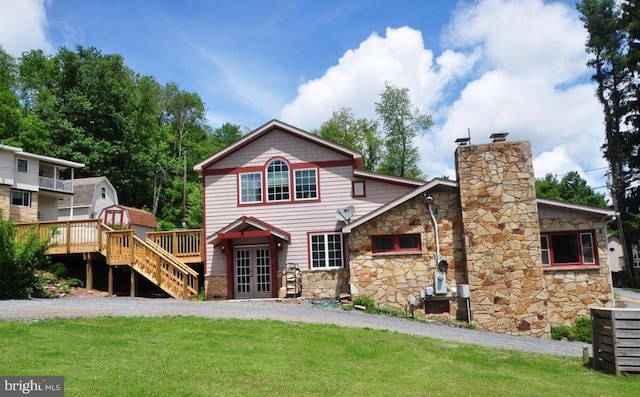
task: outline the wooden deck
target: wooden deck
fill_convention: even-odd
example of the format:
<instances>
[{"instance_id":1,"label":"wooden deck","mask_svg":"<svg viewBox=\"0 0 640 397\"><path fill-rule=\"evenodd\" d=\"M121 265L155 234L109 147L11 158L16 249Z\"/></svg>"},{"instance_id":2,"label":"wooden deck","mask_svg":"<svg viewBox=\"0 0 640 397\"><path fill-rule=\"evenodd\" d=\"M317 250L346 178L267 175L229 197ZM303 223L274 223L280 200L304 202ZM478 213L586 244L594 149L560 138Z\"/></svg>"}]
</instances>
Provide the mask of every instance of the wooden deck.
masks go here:
<instances>
[{"instance_id":1,"label":"wooden deck","mask_svg":"<svg viewBox=\"0 0 640 397\"><path fill-rule=\"evenodd\" d=\"M41 238L49 240L51 245L46 254L56 255L83 254L87 263L87 287L92 288L92 258L94 253L104 256L109 269L109 293L113 295L113 267L122 265L127 266L161 288L173 297L179 299L195 299L198 294L198 273L189 266L189 264L203 263L204 247L203 231L199 229L149 233L144 241L135 235L133 230L115 230L102 223L100 219L89 220L55 221L32 224L16 224L18 238L33 227ZM135 277L132 271L131 295L135 295Z\"/></svg>"}]
</instances>

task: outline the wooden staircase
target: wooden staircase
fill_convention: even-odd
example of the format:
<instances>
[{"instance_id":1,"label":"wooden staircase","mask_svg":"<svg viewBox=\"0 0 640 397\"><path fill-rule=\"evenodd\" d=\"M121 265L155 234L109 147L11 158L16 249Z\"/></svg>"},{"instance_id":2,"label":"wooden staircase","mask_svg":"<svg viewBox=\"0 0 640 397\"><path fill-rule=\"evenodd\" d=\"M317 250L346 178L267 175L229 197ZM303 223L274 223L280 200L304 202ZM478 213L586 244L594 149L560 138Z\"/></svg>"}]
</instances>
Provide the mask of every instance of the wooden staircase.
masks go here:
<instances>
[{"instance_id":1,"label":"wooden staircase","mask_svg":"<svg viewBox=\"0 0 640 397\"><path fill-rule=\"evenodd\" d=\"M50 255L82 254L98 253L104 256L110 272L110 286L113 266L126 265L176 299L195 299L198 295L198 273L177 256L188 258L190 263L201 261L203 253L202 230L150 233L144 241L136 236L133 230L115 230L102 223L100 219L83 220L42 222L34 224L16 224L17 238L33 227L41 238L50 240L51 246L46 253ZM171 236L170 240L165 236Z\"/></svg>"}]
</instances>

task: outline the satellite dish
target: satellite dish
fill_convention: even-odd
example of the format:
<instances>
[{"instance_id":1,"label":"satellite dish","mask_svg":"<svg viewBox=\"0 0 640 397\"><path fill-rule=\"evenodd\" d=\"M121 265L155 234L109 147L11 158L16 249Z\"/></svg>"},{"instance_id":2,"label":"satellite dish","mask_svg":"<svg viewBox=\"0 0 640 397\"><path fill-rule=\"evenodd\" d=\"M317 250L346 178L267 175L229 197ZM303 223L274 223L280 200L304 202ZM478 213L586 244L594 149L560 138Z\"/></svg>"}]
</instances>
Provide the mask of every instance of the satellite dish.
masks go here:
<instances>
[{"instance_id":1,"label":"satellite dish","mask_svg":"<svg viewBox=\"0 0 640 397\"><path fill-rule=\"evenodd\" d=\"M349 206L347 207L338 209L336 212L336 220L344 222L348 222L355 212L355 207L353 206Z\"/></svg>"}]
</instances>

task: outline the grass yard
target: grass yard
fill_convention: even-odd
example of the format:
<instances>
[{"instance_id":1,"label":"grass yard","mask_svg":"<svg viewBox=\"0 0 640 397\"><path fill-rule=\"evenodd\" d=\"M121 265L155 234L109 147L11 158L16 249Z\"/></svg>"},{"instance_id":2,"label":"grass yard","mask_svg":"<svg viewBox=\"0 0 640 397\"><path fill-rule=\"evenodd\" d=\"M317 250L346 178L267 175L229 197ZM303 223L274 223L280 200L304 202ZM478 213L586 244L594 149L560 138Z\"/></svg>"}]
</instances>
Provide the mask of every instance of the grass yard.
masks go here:
<instances>
[{"instance_id":1,"label":"grass yard","mask_svg":"<svg viewBox=\"0 0 640 397\"><path fill-rule=\"evenodd\" d=\"M29 322L0 322L0 376L65 376L65 396L381 396L581 396L638 396L640 392L640 377L617 377L603 374L582 366L580 358L568 358L512 352L369 329L351 329L334 326L268 321L216 320L187 317L133 318L108 317L95 319L53 320Z\"/></svg>"}]
</instances>

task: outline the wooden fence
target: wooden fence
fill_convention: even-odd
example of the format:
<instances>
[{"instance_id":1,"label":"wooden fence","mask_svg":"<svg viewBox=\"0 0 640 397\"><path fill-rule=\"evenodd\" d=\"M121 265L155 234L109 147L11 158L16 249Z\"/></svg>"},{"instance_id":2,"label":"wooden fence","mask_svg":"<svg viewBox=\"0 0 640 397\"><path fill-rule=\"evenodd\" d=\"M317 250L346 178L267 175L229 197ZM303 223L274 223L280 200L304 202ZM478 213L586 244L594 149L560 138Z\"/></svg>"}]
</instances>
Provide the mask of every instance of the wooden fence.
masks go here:
<instances>
[{"instance_id":1,"label":"wooden fence","mask_svg":"<svg viewBox=\"0 0 640 397\"><path fill-rule=\"evenodd\" d=\"M593 347L593 362L594 368L619 375L624 374L640 375L640 310L636 309L602 308L591 308Z\"/></svg>"}]
</instances>

